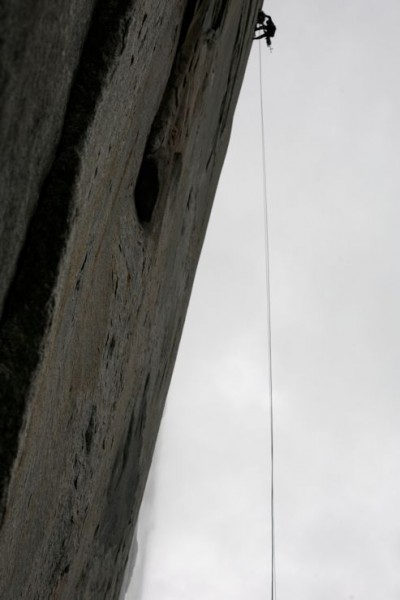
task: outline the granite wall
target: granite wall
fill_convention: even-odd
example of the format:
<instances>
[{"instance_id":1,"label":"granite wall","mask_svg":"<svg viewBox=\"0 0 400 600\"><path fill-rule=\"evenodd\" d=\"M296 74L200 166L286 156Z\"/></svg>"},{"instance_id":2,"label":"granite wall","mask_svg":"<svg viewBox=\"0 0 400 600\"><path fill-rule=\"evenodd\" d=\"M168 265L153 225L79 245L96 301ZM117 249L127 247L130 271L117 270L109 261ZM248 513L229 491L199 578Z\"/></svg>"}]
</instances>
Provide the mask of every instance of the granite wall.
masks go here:
<instances>
[{"instance_id":1,"label":"granite wall","mask_svg":"<svg viewBox=\"0 0 400 600\"><path fill-rule=\"evenodd\" d=\"M245 68L260 0L70 0L4 0L0 13L0 140L1 155L0 266L0 599L117 600L177 351L196 268L230 132L233 114Z\"/></svg>"}]
</instances>

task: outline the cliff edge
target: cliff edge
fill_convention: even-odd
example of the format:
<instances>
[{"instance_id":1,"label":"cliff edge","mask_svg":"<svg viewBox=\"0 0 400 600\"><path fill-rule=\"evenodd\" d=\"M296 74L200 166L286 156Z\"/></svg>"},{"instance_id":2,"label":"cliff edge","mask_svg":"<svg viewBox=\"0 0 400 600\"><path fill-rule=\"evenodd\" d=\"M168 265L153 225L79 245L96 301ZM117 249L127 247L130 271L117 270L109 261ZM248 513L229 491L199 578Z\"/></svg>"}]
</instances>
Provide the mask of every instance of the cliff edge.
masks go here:
<instances>
[{"instance_id":1,"label":"cliff edge","mask_svg":"<svg viewBox=\"0 0 400 600\"><path fill-rule=\"evenodd\" d=\"M247 61L260 0L91 0L51 1L5 0L0 17L0 181L0 599L114 600L118 597L177 351L199 255L230 134L232 118Z\"/></svg>"}]
</instances>

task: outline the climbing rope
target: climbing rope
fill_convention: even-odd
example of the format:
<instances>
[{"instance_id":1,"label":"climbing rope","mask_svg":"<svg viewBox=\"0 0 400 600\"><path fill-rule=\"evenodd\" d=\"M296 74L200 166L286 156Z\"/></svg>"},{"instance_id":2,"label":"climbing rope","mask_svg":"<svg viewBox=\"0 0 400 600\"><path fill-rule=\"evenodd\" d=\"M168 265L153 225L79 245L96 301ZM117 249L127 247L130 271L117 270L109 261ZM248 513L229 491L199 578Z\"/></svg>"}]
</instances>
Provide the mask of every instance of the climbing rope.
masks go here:
<instances>
[{"instance_id":1,"label":"climbing rope","mask_svg":"<svg viewBox=\"0 0 400 600\"><path fill-rule=\"evenodd\" d=\"M270 463L271 467L270 484L270 515L271 537L271 600L276 600L277 595L276 582L275 532L275 510L274 487L274 419L272 367L272 345L271 312L270 273L268 224L267 178L266 167L266 150L264 116L263 88L262 65L262 57L261 44L259 44L259 78L261 121L262 160L263 166L263 185L264 207L265 247L266 283L267 311L268 333L269 392L270 432Z\"/></svg>"}]
</instances>

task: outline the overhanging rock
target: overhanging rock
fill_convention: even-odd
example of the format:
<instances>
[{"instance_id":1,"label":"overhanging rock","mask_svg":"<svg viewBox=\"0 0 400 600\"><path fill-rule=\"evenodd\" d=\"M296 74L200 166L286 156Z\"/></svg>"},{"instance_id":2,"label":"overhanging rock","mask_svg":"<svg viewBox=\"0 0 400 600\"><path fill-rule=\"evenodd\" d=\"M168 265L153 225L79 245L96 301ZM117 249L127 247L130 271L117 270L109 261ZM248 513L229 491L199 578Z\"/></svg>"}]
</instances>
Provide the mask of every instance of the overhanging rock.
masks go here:
<instances>
[{"instance_id":1,"label":"overhanging rock","mask_svg":"<svg viewBox=\"0 0 400 600\"><path fill-rule=\"evenodd\" d=\"M71 3L38 1L30 12L23 1L5 0L0 25L2 40L0 62L3 93L0 97L0 126L2 157L1 241L0 330L0 596L3 600L114 599L118 597L184 321L196 267L230 133L232 117L244 73L260 0L173 0L161 3L155 0L75 0Z\"/></svg>"}]
</instances>

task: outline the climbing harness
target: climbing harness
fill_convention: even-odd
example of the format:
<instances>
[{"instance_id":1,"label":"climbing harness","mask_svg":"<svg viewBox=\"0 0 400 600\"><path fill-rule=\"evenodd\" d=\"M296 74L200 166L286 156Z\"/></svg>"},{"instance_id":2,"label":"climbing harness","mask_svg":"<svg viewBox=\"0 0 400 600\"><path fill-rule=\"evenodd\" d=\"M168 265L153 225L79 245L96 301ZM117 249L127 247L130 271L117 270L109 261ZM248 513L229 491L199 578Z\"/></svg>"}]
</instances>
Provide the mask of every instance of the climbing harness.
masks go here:
<instances>
[{"instance_id":1,"label":"climbing harness","mask_svg":"<svg viewBox=\"0 0 400 600\"><path fill-rule=\"evenodd\" d=\"M270 515L271 537L271 600L276 600L277 596L276 581L275 533L275 509L274 486L274 415L272 367L272 341L271 318L270 266L269 253L268 218L267 184L266 161L266 152L263 97L262 56L261 45L259 45L259 78L261 121L262 160L263 166L263 186L264 208L265 248L266 286L267 308L268 338L269 388L270 439L270 463L271 467L270 486Z\"/></svg>"}]
</instances>

